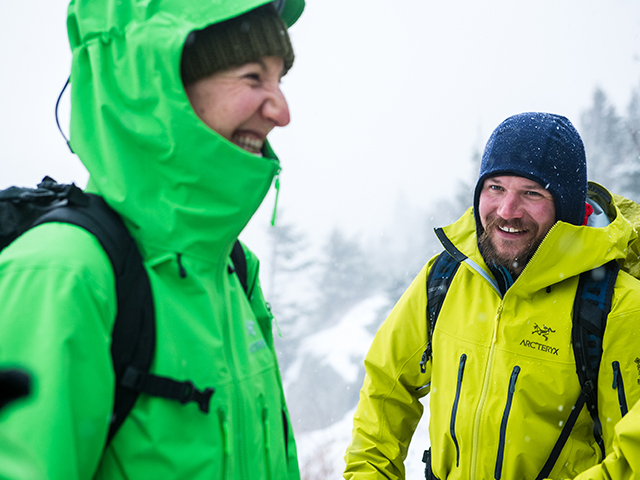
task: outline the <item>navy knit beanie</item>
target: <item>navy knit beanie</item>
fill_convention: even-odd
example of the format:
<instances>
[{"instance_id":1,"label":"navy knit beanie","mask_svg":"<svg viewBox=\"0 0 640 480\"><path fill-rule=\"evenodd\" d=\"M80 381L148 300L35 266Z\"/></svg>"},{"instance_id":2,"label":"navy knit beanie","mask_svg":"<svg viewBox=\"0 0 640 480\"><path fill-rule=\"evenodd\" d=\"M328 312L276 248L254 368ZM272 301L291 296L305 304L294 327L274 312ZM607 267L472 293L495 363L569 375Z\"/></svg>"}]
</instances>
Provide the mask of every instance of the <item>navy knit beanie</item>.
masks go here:
<instances>
[{"instance_id":1,"label":"navy knit beanie","mask_svg":"<svg viewBox=\"0 0 640 480\"><path fill-rule=\"evenodd\" d=\"M554 200L557 220L576 225L583 225L587 190L587 172L584 146L579 134L567 118L554 114L533 112L520 114L509 117L494 130L486 145L483 155L474 197L474 211L477 227L480 232L481 224L478 211L479 197L485 180L491 177L502 175L522 176L535 181L547 189L552 195Z\"/></svg>"}]
</instances>

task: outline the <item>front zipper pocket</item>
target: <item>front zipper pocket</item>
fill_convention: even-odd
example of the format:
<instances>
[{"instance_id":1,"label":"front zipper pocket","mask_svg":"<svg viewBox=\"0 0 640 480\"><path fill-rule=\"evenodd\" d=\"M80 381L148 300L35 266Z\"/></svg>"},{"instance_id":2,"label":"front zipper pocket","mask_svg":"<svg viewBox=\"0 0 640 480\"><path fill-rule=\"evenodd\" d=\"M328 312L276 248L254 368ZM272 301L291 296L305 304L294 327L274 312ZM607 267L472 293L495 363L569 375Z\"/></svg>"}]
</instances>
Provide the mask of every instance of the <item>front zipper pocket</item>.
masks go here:
<instances>
[{"instance_id":1,"label":"front zipper pocket","mask_svg":"<svg viewBox=\"0 0 640 480\"><path fill-rule=\"evenodd\" d=\"M614 361L612 365L613 369L613 383L612 388L617 391L618 395L619 405L621 412L622 418L627 414L628 410L622 375L618 361Z\"/></svg>"},{"instance_id":2,"label":"front zipper pocket","mask_svg":"<svg viewBox=\"0 0 640 480\"><path fill-rule=\"evenodd\" d=\"M460 451L458 442L455 431L455 424L457 413L460 394L464 370L465 363L467 358L466 354L462 354L459 365L455 398L453 404L450 425L450 433L456 449L456 468L459 464Z\"/></svg>"},{"instance_id":3,"label":"front zipper pocket","mask_svg":"<svg viewBox=\"0 0 640 480\"><path fill-rule=\"evenodd\" d=\"M499 480L501 477L506 437L507 424L515 390L515 386L518 375L520 371L520 366L515 366L512 372L509 384L507 400L500 427L500 437L494 479Z\"/></svg>"},{"instance_id":4,"label":"front zipper pocket","mask_svg":"<svg viewBox=\"0 0 640 480\"><path fill-rule=\"evenodd\" d=\"M263 434L263 451L265 458L266 480L271 480L272 476L271 468L270 441L269 414L269 410L265 403L264 398L260 393L259 398L261 410L261 415Z\"/></svg>"}]
</instances>

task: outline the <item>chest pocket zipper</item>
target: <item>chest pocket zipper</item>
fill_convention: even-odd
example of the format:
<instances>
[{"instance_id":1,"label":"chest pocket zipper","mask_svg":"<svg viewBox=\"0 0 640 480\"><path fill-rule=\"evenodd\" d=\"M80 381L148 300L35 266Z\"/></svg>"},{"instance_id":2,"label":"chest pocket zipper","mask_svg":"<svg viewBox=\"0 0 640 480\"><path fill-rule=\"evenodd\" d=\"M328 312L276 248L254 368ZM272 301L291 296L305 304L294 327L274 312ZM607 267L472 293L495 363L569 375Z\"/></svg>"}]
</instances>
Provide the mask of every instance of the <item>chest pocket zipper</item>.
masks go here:
<instances>
[{"instance_id":1,"label":"chest pocket zipper","mask_svg":"<svg viewBox=\"0 0 640 480\"><path fill-rule=\"evenodd\" d=\"M456 467L460 466L459 465L460 450L458 442L455 431L455 425L459 401L464 370L465 365L467 357L466 354L461 354L459 366L457 380L456 393L455 398L453 404L450 425L450 433L456 449Z\"/></svg>"},{"instance_id":2,"label":"chest pocket zipper","mask_svg":"<svg viewBox=\"0 0 640 480\"><path fill-rule=\"evenodd\" d=\"M509 384L507 400L500 427L500 437L494 478L497 480L501 479L501 474L503 463L504 453L506 438L506 431L508 419L510 412L514 394L516 381L520 370L520 366L515 366L512 372Z\"/></svg>"},{"instance_id":3,"label":"chest pocket zipper","mask_svg":"<svg viewBox=\"0 0 640 480\"><path fill-rule=\"evenodd\" d=\"M612 388L617 391L618 395L619 405L621 412L622 418L627 414L628 410L624 385L619 363L618 361L614 361L612 365L613 369L613 383Z\"/></svg>"}]
</instances>

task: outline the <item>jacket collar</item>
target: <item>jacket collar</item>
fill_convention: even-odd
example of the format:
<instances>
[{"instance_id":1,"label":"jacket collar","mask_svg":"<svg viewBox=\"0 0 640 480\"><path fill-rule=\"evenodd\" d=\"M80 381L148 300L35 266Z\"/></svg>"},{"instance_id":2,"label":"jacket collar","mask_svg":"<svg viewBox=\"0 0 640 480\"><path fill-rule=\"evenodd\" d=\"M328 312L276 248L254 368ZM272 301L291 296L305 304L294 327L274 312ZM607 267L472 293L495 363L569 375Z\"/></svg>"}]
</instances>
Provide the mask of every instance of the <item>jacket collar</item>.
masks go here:
<instances>
[{"instance_id":1,"label":"jacket collar","mask_svg":"<svg viewBox=\"0 0 640 480\"><path fill-rule=\"evenodd\" d=\"M622 213L616 204L616 200L609 194L610 202L607 209L612 213L611 223L603 227L576 226L563 222L557 222L551 229L532 258L511 288L518 291L535 291L600 266L612 260L624 261L629 253L629 246L636 244L636 233L630 222ZM465 255L487 273L491 273L478 249L475 220L471 207L459 220L443 229L450 241Z\"/></svg>"}]
</instances>

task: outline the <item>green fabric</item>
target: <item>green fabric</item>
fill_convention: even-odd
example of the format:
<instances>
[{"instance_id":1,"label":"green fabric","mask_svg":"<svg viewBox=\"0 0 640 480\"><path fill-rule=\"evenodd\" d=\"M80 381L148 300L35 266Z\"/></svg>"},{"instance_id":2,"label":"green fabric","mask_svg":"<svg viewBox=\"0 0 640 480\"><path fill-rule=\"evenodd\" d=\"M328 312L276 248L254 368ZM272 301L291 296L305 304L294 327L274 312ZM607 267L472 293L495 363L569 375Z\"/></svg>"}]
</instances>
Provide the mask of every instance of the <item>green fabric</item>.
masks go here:
<instances>
[{"instance_id":1,"label":"green fabric","mask_svg":"<svg viewBox=\"0 0 640 480\"><path fill-rule=\"evenodd\" d=\"M3 315L0 325L0 365L21 365L34 374L34 395L0 412L0 478L23 479L238 479L299 479L297 457L271 334L272 317L259 287L257 258L246 248L250 291L247 298L235 274L229 274L231 246L263 199L280 167L276 156L267 144L264 157L253 156L206 128L191 109L179 78L180 51L189 32L264 4L264 0L225 2L206 0L112 1L84 0L70 3L68 15L69 37L73 52L72 77L71 145L90 173L90 190L100 193L125 221L140 248L154 294L157 330L156 355L150 371L179 380L192 380L198 388L215 387L209 415L202 412L194 405L142 395L108 448L103 452L112 406L114 386L109 349L116 305L113 273L108 260L94 237L77 227L64 224L46 224L29 231L0 253L0 303ZM283 16L290 25L305 6L303 0L289 0Z\"/></svg>"},{"instance_id":2,"label":"green fabric","mask_svg":"<svg viewBox=\"0 0 640 480\"><path fill-rule=\"evenodd\" d=\"M434 260L430 260L396 305L378 332L365 361L366 375L354 421L354 436L346 454L346 479L379 478L380 473L391 479L404 478L404 462L411 437L424 410L419 399L430 392L430 436L434 474L441 479L478 479L495 478L500 449L501 427L507 406L506 401L515 367L519 367L505 430L502 468L498 469L499 479L535 478L543 466L580 392L571 342L572 312L579 274L613 259L625 259L628 244L636 241L636 231L618 209L615 220L605 228L579 227L560 222L553 227L530 262L504 297L477 271L466 262L461 265L448 291L433 336L433 358L422 375L419 362L426 347L426 278ZM640 331L640 282L623 271L618 278L604 338L602 364L599 376L599 410L607 452L611 451L615 426L621 417L617 391L613 389L613 361L619 361L629 406L640 399L639 371L636 364L638 344L630 334ZM590 414L584 408L551 474L551 478L570 478L598 464L600 453L593 437ZM471 208L459 221L444 229L450 241L489 275L476 244L474 218ZM458 388L459 370L463 353L466 357L462 378Z\"/></svg>"}]
</instances>

